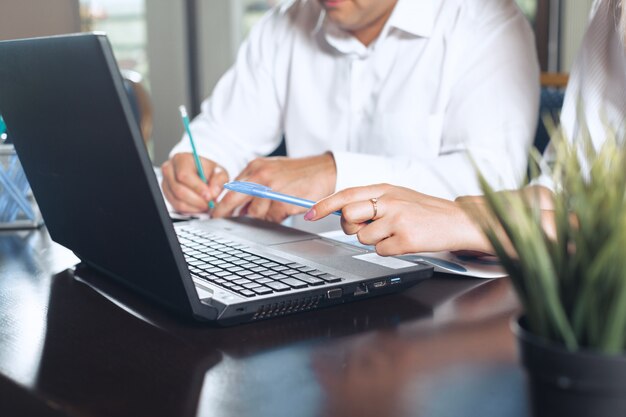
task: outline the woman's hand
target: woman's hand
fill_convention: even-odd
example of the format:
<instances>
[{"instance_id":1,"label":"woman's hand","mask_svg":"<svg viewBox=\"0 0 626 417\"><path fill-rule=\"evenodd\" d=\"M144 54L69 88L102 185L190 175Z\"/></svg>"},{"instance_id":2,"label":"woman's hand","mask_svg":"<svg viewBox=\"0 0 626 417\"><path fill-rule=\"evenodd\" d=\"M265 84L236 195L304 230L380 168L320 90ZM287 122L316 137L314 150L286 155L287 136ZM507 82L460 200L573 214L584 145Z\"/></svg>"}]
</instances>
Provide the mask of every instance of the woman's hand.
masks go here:
<instances>
[{"instance_id":1,"label":"woman's hand","mask_svg":"<svg viewBox=\"0 0 626 417\"><path fill-rule=\"evenodd\" d=\"M367 245L375 245L377 253L384 256L418 252L471 250L490 253L491 249L479 228L470 218L460 203L429 196L406 188L383 184L368 186L345 189L319 201L305 215L306 220L314 221L322 218L337 210L342 210L341 224L345 233L351 235L356 234L360 242Z\"/></svg>"}]
</instances>

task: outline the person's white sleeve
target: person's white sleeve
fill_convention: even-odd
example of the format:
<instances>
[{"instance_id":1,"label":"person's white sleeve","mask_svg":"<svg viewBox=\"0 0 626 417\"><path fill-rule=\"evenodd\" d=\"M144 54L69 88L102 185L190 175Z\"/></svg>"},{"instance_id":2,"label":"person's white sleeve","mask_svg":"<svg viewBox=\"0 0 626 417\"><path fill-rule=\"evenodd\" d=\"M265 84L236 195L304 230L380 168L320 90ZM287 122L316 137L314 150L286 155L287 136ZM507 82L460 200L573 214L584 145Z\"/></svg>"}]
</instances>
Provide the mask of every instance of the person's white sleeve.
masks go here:
<instances>
[{"instance_id":1,"label":"person's white sleeve","mask_svg":"<svg viewBox=\"0 0 626 417\"><path fill-rule=\"evenodd\" d=\"M269 154L277 147L281 139L281 106L275 90L274 70L276 45L283 23L277 9L264 17L252 30L248 38L241 46L235 63L220 80L213 91L213 95L202 103L202 112L191 122L191 129L199 155L212 160L223 166L227 171L232 181L252 158ZM177 153L191 152L191 145L186 134L170 153L170 157Z\"/></svg>"},{"instance_id":2,"label":"person's white sleeve","mask_svg":"<svg viewBox=\"0 0 626 417\"><path fill-rule=\"evenodd\" d=\"M450 63L453 72L451 94L443 115L443 128L438 156L434 158L384 157L343 152L333 152L337 168L337 189L382 182L408 187L428 194L450 199L462 195L482 194L477 178L477 167L492 186L498 189L518 188L526 174L528 155L537 124L539 100L539 69L531 30L523 15L516 10L513 2L504 3L494 0L486 0L482 10L474 10L474 16L465 19L468 25L460 28L452 42L460 43L455 46L459 52L456 62Z\"/></svg>"}]
</instances>

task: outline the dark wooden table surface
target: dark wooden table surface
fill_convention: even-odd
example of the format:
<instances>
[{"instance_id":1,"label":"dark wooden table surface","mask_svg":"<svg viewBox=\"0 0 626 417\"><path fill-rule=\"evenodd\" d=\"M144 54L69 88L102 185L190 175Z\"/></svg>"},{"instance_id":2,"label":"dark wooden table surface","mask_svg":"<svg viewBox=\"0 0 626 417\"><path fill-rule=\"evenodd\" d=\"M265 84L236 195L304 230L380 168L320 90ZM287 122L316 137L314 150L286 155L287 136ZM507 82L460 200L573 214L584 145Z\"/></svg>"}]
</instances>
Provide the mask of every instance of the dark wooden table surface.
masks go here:
<instances>
[{"instance_id":1,"label":"dark wooden table surface","mask_svg":"<svg viewBox=\"0 0 626 417\"><path fill-rule=\"evenodd\" d=\"M240 416L244 417L319 416L425 416L523 417L527 415L523 374L517 362L514 339L509 329L510 320L518 308L508 279L487 281L438 275L405 293L231 328L218 328L177 318L114 283L96 275L75 276L72 266L78 261L71 252L53 243L44 229L30 232L4 232L0 234L0 416Z\"/></svg>"}]
</instances>

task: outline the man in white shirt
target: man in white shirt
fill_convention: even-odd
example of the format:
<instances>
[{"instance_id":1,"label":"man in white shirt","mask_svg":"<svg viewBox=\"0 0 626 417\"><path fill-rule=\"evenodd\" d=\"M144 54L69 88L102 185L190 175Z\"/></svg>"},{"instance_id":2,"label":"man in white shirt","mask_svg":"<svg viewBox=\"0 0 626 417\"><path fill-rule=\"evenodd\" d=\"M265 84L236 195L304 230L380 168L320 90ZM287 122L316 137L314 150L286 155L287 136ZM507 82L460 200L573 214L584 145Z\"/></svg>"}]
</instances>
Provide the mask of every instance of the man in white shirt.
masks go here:
<instances>
[{"instance_id":1,"label":"man in white shirt","mask_svg":"<svg viewBox=\"0 0 626 417\"><path fill-rule=\"evenodd\" d=\"M389 182L446 198L480 192L470 157L496 188L517 187L526 170L527 154L535 129L538 107L538 68L531 29L513 0L293 0L274 9L256 25L241 48L234 66L223 77L191 126L208 180L207 185L198 178L186 136L172 151L170 160L163 165L163 192L175 209L185 212L207 211L207 202L218 197L226 180L237 179L261 183L283 192L316 201L342 188L379 182ZM217 217L230 215L240 206L251 216L277 221L300 210L292 206L228 192L212 213ZM284 134L289 158L259 158L276 148Z\"/></svg>"},{"instance_id":2,"label":"man in white shirt","mask_svg":"<svg viewBox=\"0 0 626 417\"><path fill-rule=\"evenodd\" d=\"M493 254L493 249L478 224L468 215L464 203L484 204L484 197L465 197L453 202L422 194L408 189L385 184L378 184L343 190L319 202L305 214L305 219L314 221L329 215L336 210L342 210L342 227L347 234L357 234L359 241L367 245L376 245L377 252L382 255L396 255L405 253L468 250ZM595 0L588 25L570 75L561 116L561 125L568 139L583 148L581 155L585 154L584 143L580 141L579 122L584 121L595 149L599 150L607 139L606 127L616 130L622 139L626 134L626 6L623 0ZM550 172L543 173L536 184L523 190L527 197L542 209L542 222L548 236L555 236L556 227L552 193L556 185ZM549 166L555 157L553 148L549 146L544 155L545 165ZM581 175L587 175L590 162L581 158Z\"/></svg>"}]
</instances>

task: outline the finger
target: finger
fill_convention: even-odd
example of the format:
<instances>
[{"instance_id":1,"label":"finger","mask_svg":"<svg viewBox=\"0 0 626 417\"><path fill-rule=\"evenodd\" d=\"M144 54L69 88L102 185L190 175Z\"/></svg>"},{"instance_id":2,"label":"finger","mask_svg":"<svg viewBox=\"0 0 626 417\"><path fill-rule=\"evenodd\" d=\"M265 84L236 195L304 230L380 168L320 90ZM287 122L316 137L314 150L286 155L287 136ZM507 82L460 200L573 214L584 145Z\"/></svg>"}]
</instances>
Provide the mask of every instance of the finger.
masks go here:
<instances>
[{"instance_id":1,"label":"finger","mask_svg":"<svg viewBox=\"0 0 626 417\"><path fill-rule=\"evenodd\" d=\"M164 180L162 183L162 187L164 195L171 205L174 210L183 213L193 213L206 211L208 207L206 204L202 207L196 207L188 204L183 201L176 199L171 190L168 183Z\"/></svg>"},{"instance_id":2,"label":"finger","mask_svg":"<svg viewBox=\"0 0 626 417\"><path fill-rule=\"evenodd\" d=\"M368 200L360 201L346 205L342 210L342 217L348 222L358 224L373 220L375 214L377 219L381 218L383 214L382 206L380 198L376 203L376 210L374 210L374 204L369 198Z\"/></svg>"},{"instance_id":3,"label":"finger","mask_svg":"<svg viewBox=\"0 0 626 417\"><path fill-rule=\"evenodd\" d=\"M361 229L357 234L358 239L362 244L369 245L376 245L393 234L393 225L389 224L385 219L381 219L370 223Z\"/></svg>"},{"instance_id":4,"label":"finger","mask_svg":"<svg viewBox=\"0 0 626 417\"><path fill-rule=\"evenodd\" d=\"M342 217L341 220L341 226L345 234L349 235L353 235L358 233L359 229L360 230L368 224L366 223L350 223L346 221L344 217Z\"/></svg>"},{"instance_id":5,"label":"finger","mask_svg":"<svg viewBox=\"0 0 626 417\"><path fill-rule=\"evenodd\" d=\"M180 154L176 154L171 160L171 162L176 182L183 185L194 192L208 202L212 197L208 184L203 181L198 172L193 155L188 153L184 153ZM212 173L215 166L215 163L204 158L200 158L201 163L205 173ZM175 191L173 186L171 190Z\"/></svg>"},{"instance_id":6,"label":"finger","mask_svg":"<svg viewBox=\"0 0 626 417\"><path fill-rule=\"evenodd\" d=\"M306 209L291 205L274 201L272 201L269 209L264 219L272 222L279 223L286 219L287 217L304 212Z\"/></svg>"},{"instance_id":7,"label":"finger","mask_svg":"<svg viewBox=\"0 0 626 417\"><path fill-rule=\"evenodd\" d=\"M335 211L343 209L343 207L351 203L368 200L382 195L387 190L389 186L385 184L378 184L369 186L349 188L338 192L317 202L307 213L305 219L313 221L325 217Z\"/></svg>"},{"instance_id":8,"label":"finger","mask_svg":"<svg viewBox=\"0 0 626 417\"><path fill-rule=\"evenodd\" d=\"M342 210L341 225L345 233L350 235L359 233L357 232L362 229L373 216L373 209L371 201L362 201L346 205Z\"/></svg>"},{"instance_id":9,"label":"finger","mask_svg":"<svg viewBox=\"0 0 626 417\"><path fill-rule=\"evenodd\" d=\"M228 191L222 199L216 206L212 214L213 217L225 217L232 216L233 212L239 207L243 206L248 203L252 201L253 197L245 194L231 191Z\"/></svg>"},{"instance_id":10,"label":"finger","mask_svg":"<svg viewBox=\"0 0 626 417\"><path fill-rule=\"evenodd\" d=\"M223 189L224 184L229 181L229 176L225 169L218 165L215 165L211 174L208 179L208 183L212 199L215 199L219 196Z\"/></svg>"},{"instance_id":11,"label":"finger","mask_svg":"<svg viewBox=\"0 0 626 417\"><path fill-rule=\"evenodd\" d=\"M388 256L399 255L407 252L401 250L402 245L401 244L400 239L395 236L391 236L391 237L384 239L380 241L376 244L376 251L379 255L384 256Z\"/></svg>"},{"instance_id":12,"label":"finger","mask_svg":"<svg viewBox=\"0 0 626 417\"><path fill-rule=\"evenodd\" d=\"M259 198L253 198L249 205L247 209L247 216L260 219L264 219L271 205L271 200L267 199Z\"/></svg>"},{"instance_id":13,"label":"finger","mask_svg":"<svg viewBox=\"0 0 626 417\"><path fill-rule=\"evenodd\" d=\"M176 210L181 210L181 207L185 207L192 210L187 212L194 212L205 211L207 206L207 201L187 186L178 182L177 181L172 164L166 163L162 165L163 183L167 188L168 192L166 196Z\"/></svg>"}]
</instances>

